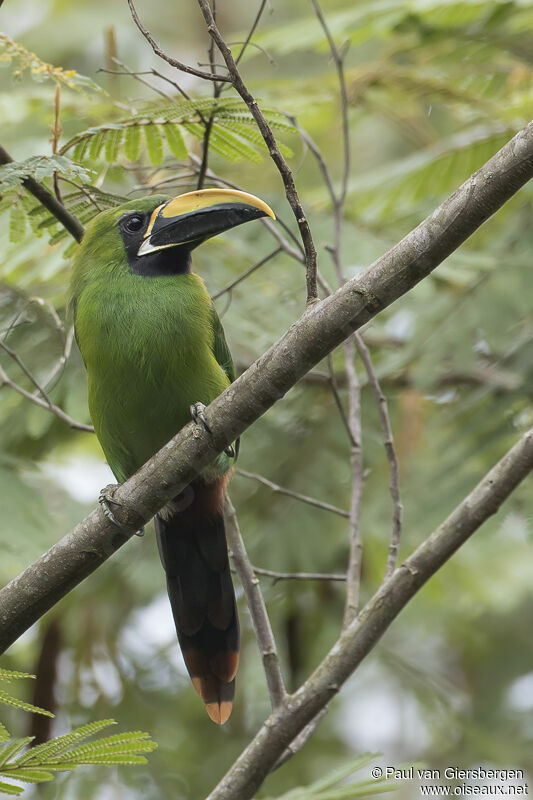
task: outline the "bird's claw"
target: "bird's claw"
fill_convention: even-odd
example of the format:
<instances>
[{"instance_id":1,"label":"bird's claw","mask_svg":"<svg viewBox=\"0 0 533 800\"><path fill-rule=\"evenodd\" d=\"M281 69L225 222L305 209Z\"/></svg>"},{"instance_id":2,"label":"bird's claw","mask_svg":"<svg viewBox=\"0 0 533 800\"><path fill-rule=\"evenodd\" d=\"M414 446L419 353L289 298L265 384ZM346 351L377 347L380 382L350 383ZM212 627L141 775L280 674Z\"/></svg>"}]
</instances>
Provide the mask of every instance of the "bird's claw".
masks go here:
<instances>
[{"instance_id":1,"label":"bird's claw","mask_svg":"<svg viewBox=\"0 0 533 800\"><path fill-rule=\"evenodd\" d=\"M196 402L190 406L190 413L193 420L196 424L202 424L206 431L210 434L212 434L212 431L209 425L205 416L205 412L206 406L200 402Z\"/></svg>"},{"instance_id":2,"label":"bird's claw","mask_svg":"<svg viewBox=\"0 0 533 800\"><path fill-rule=\"evenodd\" d=\"M196 424L202 424L205 430L210 434L213 434L205 416L205 410L206 406L200 402L196 402L190 406L190 413L193 420ZM234 447L230 444L222 451L229 457L234 459L236 454Z\"/></svg>"},{"instance_id":3,"label":"bird's claw","mask_svg":"<svg viewBox=\"0 0 533 800\"><path fill-rule=\"evenodd\" d=\"M116 519L116 518L111 510L110 505L120 506L121 504L117 501L113 499L112 492L117 488L117 484L109 484L100 491L98 499L99 503L106 518L115 526L125 533L130 534L132 533L132 526L123 523ZM134 530L133 534L139 537L144 537L144 526L143 528Z\"/></svg>"}]
</instances>

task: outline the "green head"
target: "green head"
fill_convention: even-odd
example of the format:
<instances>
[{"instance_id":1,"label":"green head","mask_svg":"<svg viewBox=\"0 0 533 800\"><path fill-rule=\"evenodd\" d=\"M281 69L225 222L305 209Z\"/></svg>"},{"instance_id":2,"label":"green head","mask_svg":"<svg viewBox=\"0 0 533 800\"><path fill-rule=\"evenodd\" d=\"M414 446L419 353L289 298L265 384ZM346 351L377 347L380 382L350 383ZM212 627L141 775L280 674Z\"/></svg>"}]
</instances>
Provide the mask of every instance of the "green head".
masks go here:
<instances>
[{"instance_id":1,"label":"green head","mask_svg":"<svg viewBox=\"0 0 533 800\"><path fill-rule=\"evenodd\" d=\"M269 207L257 197L240 191L224 189L207 189L192 192L173 198L156 195L130 201L118 207L104 211L94 217L88 225L74 262L71 295L76 298L88 282L97 279L108 279L117 274L150 277L174 275L190 271L190 255L192 250L207 239L245 222L265 216L275 219L275 215Z\"/></svg>"}]
</instances>

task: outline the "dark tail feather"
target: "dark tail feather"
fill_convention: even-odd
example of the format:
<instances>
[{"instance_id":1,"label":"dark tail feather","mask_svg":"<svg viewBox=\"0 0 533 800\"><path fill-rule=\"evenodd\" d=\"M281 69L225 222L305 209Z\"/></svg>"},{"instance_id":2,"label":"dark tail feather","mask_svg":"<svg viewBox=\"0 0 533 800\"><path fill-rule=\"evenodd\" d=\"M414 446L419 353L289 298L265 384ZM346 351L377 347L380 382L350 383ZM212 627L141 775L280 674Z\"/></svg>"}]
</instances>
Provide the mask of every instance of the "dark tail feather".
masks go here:
<instances>
[{"instance_id":1,"label":"dark tail feather","mask_svg":"<svg viewBox=\"0 0 533 800\"><path fill-rule=\"evenodd\" d=\"M234 691L234 681L239 659L239 627L234 592L229 565L222 512L225 484L225 479L213 483L195 482L168 507L165 514L156 516L155 521L159 551L167 578L167 587L181 650L195 690L204 701L209 717L218 724L224 724L231 714ZM190 503L184 508L187 498Z\"/></svg>"}]
</instances>

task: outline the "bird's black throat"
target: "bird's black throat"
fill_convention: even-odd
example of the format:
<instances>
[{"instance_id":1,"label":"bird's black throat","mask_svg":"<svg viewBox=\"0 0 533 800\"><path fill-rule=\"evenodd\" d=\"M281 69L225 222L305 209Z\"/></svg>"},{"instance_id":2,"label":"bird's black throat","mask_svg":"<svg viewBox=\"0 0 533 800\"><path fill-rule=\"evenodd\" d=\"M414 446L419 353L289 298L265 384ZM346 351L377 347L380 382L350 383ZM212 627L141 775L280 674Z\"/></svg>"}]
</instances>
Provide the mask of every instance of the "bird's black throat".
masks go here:
<instances>
[{"instance_id":1,"label":"bird's black throat","mask_svg":"<svg viewBox=\"0 0 533 800\"><path fill-rule=\"evenodd\" d=\"M184 246L171 247L145 255L139 256L135 252L131 256L128 253L128 260L132 274L148 277L154 277L183 274L188 274L191 270L191 253L189 249Z\"/></svg>"}]
</instances>

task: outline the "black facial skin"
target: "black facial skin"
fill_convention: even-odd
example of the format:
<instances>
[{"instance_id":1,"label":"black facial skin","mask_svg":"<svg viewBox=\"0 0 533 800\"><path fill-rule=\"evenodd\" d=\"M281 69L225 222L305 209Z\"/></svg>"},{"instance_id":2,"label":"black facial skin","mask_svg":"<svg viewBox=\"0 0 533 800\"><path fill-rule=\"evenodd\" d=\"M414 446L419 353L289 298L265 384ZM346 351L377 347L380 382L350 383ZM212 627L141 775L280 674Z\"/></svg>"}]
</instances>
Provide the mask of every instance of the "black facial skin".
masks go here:
<instances>
[{"instance_id":1,"label":"black facial skin","mask_svg":"<svg viewBox=\"0 0 533 800\"><path fill-rule=\"evenodd\" d=\"M238 202L229 202L182 214L174 218L156 218L150 236L150 243L163 249L144 255L137 255L151 216L151 213L131 212L124 215L119 221L119 228L124 244L132 273L150 277L190 273L191 251L207 239L246 222L265 216L265 212L253 206Z\"/></svg>"},{"instance_id":2,"label":"black facial skin","mask_svg":"<svg viewBox=\"0 0 533 800\"><path fill-rule=\"evenodd\" d=\"M149 277L184 274L189 273L191 269L191 248L185 244L166 248L146 255L138 256L137 254L143 240L144 234L152 213L131 212L119 219L119 229L126 252L130 269L133 274Z\"/></svg>"}]
</instances>

